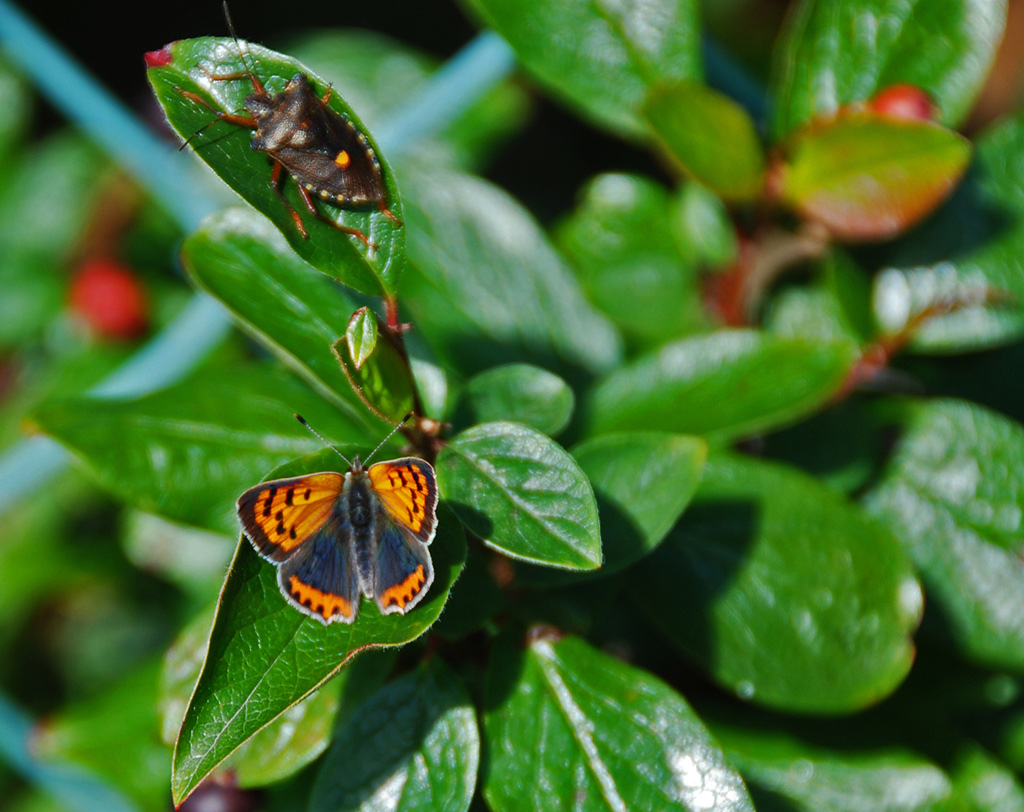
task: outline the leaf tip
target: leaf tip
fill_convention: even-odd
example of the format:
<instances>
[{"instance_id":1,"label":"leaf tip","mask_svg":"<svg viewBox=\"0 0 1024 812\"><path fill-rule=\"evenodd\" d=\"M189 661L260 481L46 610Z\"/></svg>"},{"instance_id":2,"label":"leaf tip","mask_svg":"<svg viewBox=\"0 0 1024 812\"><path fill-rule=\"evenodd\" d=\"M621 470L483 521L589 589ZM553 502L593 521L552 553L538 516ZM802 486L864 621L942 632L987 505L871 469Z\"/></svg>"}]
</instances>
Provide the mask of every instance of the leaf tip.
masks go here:
<instances>
[{"instance_id":1,"label":"leaf tip","mask_svg":"<svg viewBox=\"0 0 1024 812\"><path fill-rule=\"evenodd\" d=\"M172 50L173 43L168 43L159 50L151 51L145 53L144 58L147 69L159 68L168 66L172 61L173 57Z\"/></svg>"}]
</instances>

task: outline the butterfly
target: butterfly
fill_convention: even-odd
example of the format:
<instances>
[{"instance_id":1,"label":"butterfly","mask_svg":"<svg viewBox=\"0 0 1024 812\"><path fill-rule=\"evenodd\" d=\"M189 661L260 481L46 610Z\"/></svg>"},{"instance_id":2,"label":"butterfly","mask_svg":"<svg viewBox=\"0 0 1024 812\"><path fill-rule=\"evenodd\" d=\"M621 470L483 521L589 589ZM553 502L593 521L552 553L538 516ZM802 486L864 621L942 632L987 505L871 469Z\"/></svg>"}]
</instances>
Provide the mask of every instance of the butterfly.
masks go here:
<instances>
[{"instance_id":1,"label":"butterfly","mask_svg":"<svg viewBox=\"0 0 1024 812\"><path fill-rule=\"evenodd\" d=\"M434 470L427 461L414 457L405 457L364 466L357 455L347 473L325 472L264 482L244 492L237 501L237 511L244 533L260 555L278 567L278 585L285 598L296 608L323 623L356 621L362 595L374 600L383 614L407 613L425 597L435 577L428 548L436 532L437 485Z\"/></svg>"}]
</instances>

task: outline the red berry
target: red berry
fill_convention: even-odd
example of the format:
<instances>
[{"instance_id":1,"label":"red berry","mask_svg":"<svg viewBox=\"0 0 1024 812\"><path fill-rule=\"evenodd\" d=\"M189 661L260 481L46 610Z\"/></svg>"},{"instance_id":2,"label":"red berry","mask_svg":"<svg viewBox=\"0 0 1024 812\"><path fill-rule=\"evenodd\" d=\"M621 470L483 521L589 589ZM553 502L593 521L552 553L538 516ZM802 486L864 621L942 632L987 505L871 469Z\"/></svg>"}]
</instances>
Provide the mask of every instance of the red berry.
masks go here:
<instances>
[{"instance_id":1,"label":"red berry","mask_svg":"<svg viewBox=\"0 0 1024 812\"><path fill-rule=\"evenodd\" d=\"M135 338L147 329L149 308L147 297L135 275L127 268L112 260L106 259L93 259L85 262L80 266L71 285L69 297L71 309L86 322L93 331L102 336L125 339Z\"/></svg>"},{"instance_id":2,"label":"red berry","mask_svg":"<svg viewBox=\"0 0 1024 812\"><path fill-rule=\"evenodd\" d=\"M938 111L928 94L920 88L910 84L902 84L888 87L877 94L868 104L868 108L880 114L899 119L934 121L937 117Z\"/></svg>"}]
</instances>

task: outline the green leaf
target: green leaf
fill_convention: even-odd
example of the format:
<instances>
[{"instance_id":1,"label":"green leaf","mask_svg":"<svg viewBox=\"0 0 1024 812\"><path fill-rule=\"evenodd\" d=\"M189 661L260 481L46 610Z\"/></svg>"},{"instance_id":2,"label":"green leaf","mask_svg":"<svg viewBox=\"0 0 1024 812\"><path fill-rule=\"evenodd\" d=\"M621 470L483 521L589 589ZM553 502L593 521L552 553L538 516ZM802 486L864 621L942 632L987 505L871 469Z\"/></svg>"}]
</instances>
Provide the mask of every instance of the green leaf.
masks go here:
<instances>
[{"instance_id":1,"label":"green leaf","mask_svg":"<svg viewBox=\"0 0 1024 812\"><path fill-rule=\"evenodd\" d=\"M505 362L529 361L561 374L603 371L616 363L621 355L620 341L612 325L588 303L571 273L530 214L507 193L479 178L454 172L434 171L428 174L403 168L403 180L407 188L410 270L404 291L415 324L439 355L471 373Z\"/></svg>"},{"instance_id":2,"label":"green leaf","mask_svg":"<svg viewBox=\"0 0 1024 812\"><path fill-rule=\"evenodd\" d=\"M441 494L467 528L486 544L515 559L566 569L593 569L601 565L601 542L597 507L589 481L571 456L545 435L522 425L501 422L478 425L458 435L442 449L437 461L437 477Z\"/></svg>"},{"instance_id":3,"label":"green leaf","mask_svg":"<svg viewBox=\"0 0 1024 812\"><path fill-rule=\"evenodd\" d=\"M309 810L374 810L378 812L465 812L469 807L476 781L480 744L475 711L458 676L436 656L412 672L392 682L368 699L339 729L334 742L321 765L311 793Z\"/></svg>"},{"instance_id":4,"label":"green leaf","mask_svg":"<svg viewBox=\"0 0 1024 812\"><path fill-rule=\"evenodd\" d=\"M365 661L361 657L352 667L344 670L338 678L290 708L248 740L231 755L224 769L230 770L234 780L240 787L259 787L275 782L296 773L319 756L328 746L342 691L347 699L350 678ZM159 704L163 717L162 738L169 746L173 745L207 654L208 639L214 613L211 607L190 622L167 652L161 677Z\"/></svg>"},{"instance_id":5,"label":"green leaf","mask_svg":"<svg viewBox=\"0 0 1024 812\"><path fill-rule=\"evenodd\" d=\"M949 779L939 767L916 753L894 747L861 749L844 741L841 749L816 746L766 724L751 724L749 718L724 723L701 714L731 761L740 771L751 790L759 809L782 809L800 812L929 812L947 808L940 805L950 799L952 787Z\"/></svg>"},{"instance_id":6,"label":"green leaf","mask_svg":"<svg viewBox=\"0 0 1024 812\"><path fill-rule=\"evenodd\" d=\"M366 307L362 307L353 313L345 332L345 340L349 352L349 356L356 370L360 369L376 347L378 338L377 317Z\"/></svg>"},{"instance_id":7,"label":"green leaf","mask_svg":"<svg viewBox=\"0 0 1024 812\"><path fill-rule=\"evenodd\" d=\"M741 106L726 96L698 82L684 81L670 84L659 84L652 88L644 103L643 112L670 155L691 175L725 199L738 201L752 201L760 195L764 181L765 161L763 149L751 118Z\"/></svg>"},{"instance_id":8,"label":"green leaf","mask_svg":"<svg viewBox=\"0 0 1024 812\"><path fill-rule=\"evenodd\" d=\"M277 226L296 252L314 267L356 289L373 295L394 296L404 263L405 230L375 207L359 211L321 203L316 204L325 218L361 231L377 249L369 249L358 239L309 214L292 179L285 180L282 189L292 208L300 214L310 239L303 239L289 213L270 183L271 173L266 154L249 149L251 133L246 127L217 122L214 111L182 95L181 90L199 95L217 110L233 113L245 109L244 100L254 89L244 73L249 65L271 96L281 93L286 83L297 73L308 74L316 93L321 96L329 85L294 59L251 43L237 43L233 39L207 37L173 42L165 47L170 62L148 69L149 81L173 128L230 187ZM367 138L381 163L388 209L401 221L401 204L393 174L369 132L337 92L333 92L328 107L355 125ZM217 81L210 77L242 73L238 79ZM240 47L247 56L243 63Z\"/></svg>"},{"instance_id":9,"label":"green leaf","mask_svg":"<svg viewBox=\"0 0 1024 812\"><path fill-rule=\"evenodd\" d=\"M745 459L714 455L709 461L695 501L661 547L630 572L632 595L673 643L704 667L717 682L748 700L784 710L813 713L841 713L855 711L888 695L907 676L915 652L909 635L918 624L923 595L903 552L891 534L833 491L791 468Z\"/></svg>"},{"instance_id":10,"label":"green leaf","mask_svg":"<svg viewBox=\"0 0 1024 812\"><path fill-rule=\"evenodd\" d=\"M643 809L737 812L754 809L741 779L727 761L697 716L678 694L651 675L592 649L581 639L534 632L525 650L515 645L499 646L492 657L487 673L485 732L489 756L483 780L483 794L494 812L563 809L570 805L577 811Z\"/></svg>"},{"instance_id":11,"label":"green leaf","mask_svg":"<svg viewBox=\"0 0 1024 812\"><path fill-rule=\"evenodd\" d=\"M462 405L466 412L466 422L473 424L485 422L508 421L520 423L550 436L557 436L569 423L575 404L574 392L563 379L548 371L528 364L510 364L493 368L475 376L468 381L462 394Z\"/></svg>"},{"instance_id":12,"label":"green leaf","mask_svg":"<svg viewBox=\"0 0 1024 812\"><path fill-rule=\"evenodd\" d=\"M691 251L681 251L676 239L681 230L673 220L672 200L667 190L659 184L642 176L610 173L597 176L584 187L578 207L557 229L558 244L575 266L586 294L633 342L645 346L658 345L670 339L706 329L710 324L701 307L697 276L697 260Z\"/></svg>"},{"instance_id":13,"label":"green leaf","mask_svg":"<svg viewBox=\"0 0 1024 812\"><path fill-rule=\"evenodd\" d=\"M877 319L887 332L897 333L912 319L934 305L945 311L951 303L963 305L949 313L929 318L914 334L911 350L942 353L962 352L1018 340L1024 332L1024 313L1018 303L1024 299L1024 166L1024 117L1019 115L989 130L979 141L974 167L948 204L888 253L885 267L875 280L874 308Z\"/></svg>"},{"instance_id":14,"label":"green leaf","mask_svg":"<svg viewBox=\"0 0 1024 812\"><path fill-rule=\"evenodd\" d=\"M382 616L373 602L364 602L355 624L326 625L297 611L285 599L278 588L276 567L261 558L243 536L220 598L204 667L181 728L175 750L172 790L176 806L183 801L200 781L249 738L323 684L361 652L373 647L402 645L421 635L438 617L465 558L465 541L454 517L442 510L439 514L437 535L430 546L436 577L425 600L406 615ZM323 451L276 469L268 479L333 469L336 458L332 451Z\"/></svg>"},{"instance_id":15,"label":"green leaf","mask_svg":"<svg viewBox=\"0 0 1024 812\"><path fill-rule=\"evenodd\" d=\"M690 182L682 185L672 203L670 218L674 238L682 256L699 265L712 268L723 268L735 262L739 249L736 229L722 200L700 183Z\"/></svg>"},{"instance_id":16,"label":"green leaf","mask_svg":"<svg viewBox=\"0 0 1024 812\"><path fill-rule=\"evenodd\" d=\"M198 230L188 237L182 245L183 262L195 283L223 303L233 314L245 330L253 335L356 422L366 423L365 411L329 348L339 336L340 326L355 308L354 302L338 285L312 269L290 249L280 234L261 217L246 209L228 209L205 219Z\"/></svg>"},{"instance_id":17,"label":"green leaf","mask_svg":"<svg viewBox=\"0 0 1024 812\"><path fill-rule=\"evenodd\" d=\"M333 355L345 373L354 392L358 392L368 405L382 418L395 425L414 409L414 385L409 364L396 340L381 329L379 341L375 341L374 350L364 358L361 368L357 368L350 351L351 345L347 337L340 339L331 347ZM370 314L370 318L376 321L376 315Z\"/></svg>"},{"instance_id":18,"label":"green leaf","mask_svg":"<svg viewBox=\"0 0 1024 812\"><path fill-rule=\"evenodd\" d=\"M66 705L37 728L32 737L32 755L46 762L66 763L70 761L109 781L146 810L165 809L171 750L157 738L158 720L154 709L160 661L152 660L132 669L112 688L81 702Z\"/></svg>"},{"instance_id":19,"label":"green leaf","mask_svg":"<svg viewBox=\"0 0 1024 812\"><path fill-rule=\"evenodd\" d=\"M362 450L372 445L372 438L289 374L266 364L232 365L229 369L207 368L174 387L131 401L81 397L50 401L39 408L34 417L43 430L63 443L106 488L136 507L179 521L234 534L239 528L233 505L239 494L259 481L269 469L321 445L292 417L298 410L343 449Z\"/></svg>"},{"instance_id":20,"label":"green leaf","mask_svg":"<svg viewBox=\"0 0 1024 812\"><path fill-rule=\"evenodd\" d=\"M929 122L891 119L867 112L845 115L814 126L796 136L790 146L788 164L782 173L782 199L807 218L823 224L835 237L845 240L876 240L895 236L923 218L948 196L966 168L971 154L971 143L956 133Z\"/></svg>"},{"instance_id":21,"label":"green leaf","mask_svg":"<svg viewBox=\"0 0 1024 812\"><path fill-rule=\"evenodd\" d=\"M521 64L552 91L592 121L618 134L636 137L646 132L640 109L648 89L659 80L683 78L701 79L700 34L697 3L690 0L658 0L644 4L619 4L603 0L569 3L558 0L470 0L469 5L513 47Z\"/></svg>"},{"instance_id":22,"label":"green leaf","mask_svg":"<svg viewBox=\"0 0 1024 812\"><path fill-rule=\"evenodd\" d=\"M842 105L867 100L893 84L910 84L925 89L940 109L942 121L954 126L967 115L989 70L1005 26L1006 4L1001 0L933 0L927 3L902 3L891 0L847 0L841 3L813 0L803 0L792 7L785 29L777 44L774 81L774 134L779 139L807 122L836 113Z\"/></svg>"},{"instance_id":23,"label":"green leaf","mask_svg":"<svg viewBox=\"0 0 1024 812\"><path fill-rule=\"evenodd\" d=\"M784 425L823 407L839 388L859 354L856 344L774 336L749 330L730 330L679 341L630 363L607 375L592 389L585 411L590 429L596 433L629 430L655 430L704 435L716 443Z\"/></svg>"},{"instance_id":24,"label":"green leaf","mask_svg":"<svg viewBox=\"0 0 1024 812\"><path fill-rule=\"evenodd\" d=\"M707 452L707 443L699 438L650 432L627 432L594 438L574 447L572 453L594 488L599 510L604 558L603 573L618 571L645 556L660 544L690 501L700 481Z\"/></svg>"},{"instance_id":25,"label":"green leaf","mask_svg":"<svg viewBox=\"0 0 1024 812\"><path fill-rule=\"evenodd\" d=\"M958 805L952 808L983 810L987 812L1019 812L1024 809L1024 788L1013 771L994 757L976 745L968 744L957 756L952 769L954 796Z\"/></svg>"},{"instance_id":26,"label":"green leaf","mask_svg":"<svg viewBox=\"0 0 1024 812\"><path fill-rule=\"evenodd\" d=\"M1019 517L1024 507L1024 489L1017 474L1024 460L1024 427L972 403L948 400L936 400L905 405L901 418L904 429L897 452L887 466L877 487L866 497L866 506L898 535L922 575L931 603L943 617L942 627L968 658L994 667L1024 668L1024 572Z\"/></svg>"}]
</instances>

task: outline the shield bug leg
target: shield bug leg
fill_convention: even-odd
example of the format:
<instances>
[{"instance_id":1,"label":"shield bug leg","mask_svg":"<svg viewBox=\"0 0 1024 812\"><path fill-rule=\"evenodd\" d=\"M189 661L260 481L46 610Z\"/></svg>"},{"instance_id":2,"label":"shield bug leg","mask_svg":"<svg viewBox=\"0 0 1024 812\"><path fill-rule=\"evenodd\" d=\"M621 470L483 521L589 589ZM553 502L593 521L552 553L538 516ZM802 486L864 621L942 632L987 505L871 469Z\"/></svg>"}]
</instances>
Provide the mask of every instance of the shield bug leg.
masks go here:
<instances>
[{"instance_id":1,"label":"shield bug leg","mask_svg":"<svg viewBox=\"0 0 1024 812\"><path fill-rule=\"evenodd\" d=\"M332 226L342 232L353 236L357 238L365 244L370 250L375 250L379 247L369 241L365 234L358 229L352 228L338 223L322 213L316 206L310 191L305 188L300 182L297 186L299 193L310 213L315 217Z\"/></svg>"},{"instance_id":2,"label":"shield bug leg","mask_svg":"<svg viewBox=\"0 0 1024 812\"><path fill-rule=\"evenodd\" d=\"M282 164L275 161L273 166L271 178L271 185L274 190L288 211L298 231L303 239L309 239L308 233L298 213L288 201L281 190L282 174ZM300 193L303 191L300 186ZM306 205L309 206L308 200Z\"/></svg>"}]
</instances>

